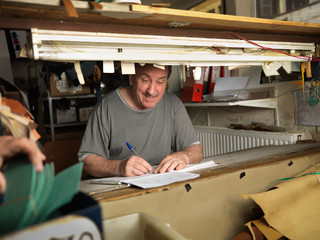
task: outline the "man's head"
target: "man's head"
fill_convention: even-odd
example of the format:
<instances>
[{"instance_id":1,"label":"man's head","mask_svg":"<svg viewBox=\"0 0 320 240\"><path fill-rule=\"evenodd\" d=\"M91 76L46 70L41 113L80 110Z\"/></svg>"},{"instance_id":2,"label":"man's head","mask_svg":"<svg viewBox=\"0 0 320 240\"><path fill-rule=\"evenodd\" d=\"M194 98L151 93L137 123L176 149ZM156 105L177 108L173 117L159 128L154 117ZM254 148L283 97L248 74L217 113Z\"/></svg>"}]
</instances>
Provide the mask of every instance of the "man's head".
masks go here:
<instances>
[{"instance_id":1,"label":"man's head","mask_svg":"<svg viewBox=\"0 0 320 240\"><path fill-rule=\"evenodd\" d=\"M144 65L136 64L135 67L136 72L135 75L129 75L129 83L131 87L132 91L134 104L136 108L140 110L144 110L149 109L153 107L160 101L162 97L165 92L169 75L169 68L167 67L164 69L157 67L152 64L146 64Z\"/></svg>"}]
</instances>

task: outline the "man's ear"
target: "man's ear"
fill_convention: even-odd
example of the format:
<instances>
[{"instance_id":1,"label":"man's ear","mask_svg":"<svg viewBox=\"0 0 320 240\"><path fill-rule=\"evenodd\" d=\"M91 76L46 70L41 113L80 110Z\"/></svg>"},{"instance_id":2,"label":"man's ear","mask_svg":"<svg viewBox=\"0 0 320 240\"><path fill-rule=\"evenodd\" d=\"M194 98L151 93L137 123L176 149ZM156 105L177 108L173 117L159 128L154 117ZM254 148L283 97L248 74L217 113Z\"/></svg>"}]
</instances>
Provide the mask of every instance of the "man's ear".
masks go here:
<instances>
[{"instance_id":1,"label":"man's ear","mask_svg":"<svg viewBox=\"0 0 320 240\"><path fill-rule=\"evenodd\" d=\"M134 75L129 75L129 83L131 87L133 85L133 81Z\"/></svg>"}]
</instances>

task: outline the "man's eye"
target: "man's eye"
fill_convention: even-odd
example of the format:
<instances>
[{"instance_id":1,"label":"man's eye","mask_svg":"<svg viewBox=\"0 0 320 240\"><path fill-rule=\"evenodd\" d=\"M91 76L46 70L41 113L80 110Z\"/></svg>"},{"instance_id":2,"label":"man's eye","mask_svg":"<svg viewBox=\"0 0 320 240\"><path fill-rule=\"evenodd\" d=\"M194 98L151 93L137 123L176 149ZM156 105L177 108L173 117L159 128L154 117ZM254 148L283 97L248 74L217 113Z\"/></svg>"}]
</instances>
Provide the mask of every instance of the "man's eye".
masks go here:
<instances>
[{"instance_id":1,"label":"man's eye","mask_svg":"<svg viewBox=\"0 0 320 240\"><path fill-rule=\"evenodd\" d=\"M165 81L158 81L157 83L158 85L162 85L165 84Z\"/></svg>"},{"instance_id":2,"label":"man's eye","mask_svg":"<svg viewBox=\"0 0 320 240\"><path fill-rule=\"evenodd\" d=\"M149 79L143 79L142 77L142 82L145 83L149 82Z\"/></svg>"}]
</instances>

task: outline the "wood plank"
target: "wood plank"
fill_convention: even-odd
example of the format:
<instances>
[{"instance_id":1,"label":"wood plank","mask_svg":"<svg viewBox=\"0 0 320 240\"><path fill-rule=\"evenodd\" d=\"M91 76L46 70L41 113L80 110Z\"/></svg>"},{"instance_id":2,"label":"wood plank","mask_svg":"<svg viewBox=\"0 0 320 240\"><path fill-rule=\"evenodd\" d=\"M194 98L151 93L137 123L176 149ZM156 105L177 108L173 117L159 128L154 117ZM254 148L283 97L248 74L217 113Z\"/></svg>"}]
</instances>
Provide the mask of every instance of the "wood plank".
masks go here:
<instances>
[{"instance_id":1,"label":"wood plank","mask_svg":"<svg viewBox=\"0 0 320 240\"><path fill-rule=\"evenodd\" d=\"M143 26L134 26L126 25L93 23L89 24L81 22L60 21L48 20L42 20L22 18L0 17L0 29L21 29L28 30L32 28L47 29L55 30L78 31L112 33L134 34L172 36L191 37L229 39L237 39L232 35L223 31L214 31L190 29L174 28L162 28ZM319 41L319 36L300 36L276 34L264 33L242 33L240 34L244 39L269 41L298 42L310 43Z\"/></svg>"},{"instance_id":2,"label":"wood plank","mask_svg":"<svg viewBox=\"0 0 320 240\"><path fill-rule=\"evenodd\" d=\"M159 8L141 5L132 5L131 7L133 12L140 12L151 13L153 14L143 18L147 24L156 24L156 26L166 26L170 21L190 23L191 24L183 28L191 28L213 30L224 30L242 32L264 32L281 33L303 35L308 35L310 36L315 35L320 36L320 24L314 23L295 22L266 19L249 17L218 14L173 9Z\"/></svg>"},{"instance_id":3,"label":"wood plank","mask_svg":"<svg viewBox=\"0 0 320 240\"><path fill-rule=\"evenodd\" d=\"M70 17L78 17L78 15L77 11L73 5L71 1L72 0L62 0L63 3L66 8L67 12Z\"/></svg>"},{"instance_id":4,"label":"wood plank","mask_svg":"<svg viewBox=\"0 0 320 240\"><path fill-rule=\"evenodd\" d=\"M177 31L177 34L183 30L186 32L191 31L203 31L209 34L213 32L223 32L227 34L231 32L262 35L273 35L290 36L297 39L298 42L300 38L311 37L319 43L320 29L320 24L312 23L292 22L248 17L208 13L186 10L181 10L148 6L140 5L131 5L130 11L125 9L115 12L114 8L110 7L110 11L101 11L92 9L76 8L79 15L77 19L69 17L65 9L58 7L42 8L37 5L34 7L10 5L5 2L0 7L1 17L8 19L39 20L39 25L44 21L49 21L56 24L63 23L85 24L106 26L111 25L118 25L124 27L145 27L162 31L170 31L172 34ZM187 23L185 26L172 28L168 24L173 22L180 23ZM19 28L25 28L23 23Z\"/></svg>"}]
</instances>

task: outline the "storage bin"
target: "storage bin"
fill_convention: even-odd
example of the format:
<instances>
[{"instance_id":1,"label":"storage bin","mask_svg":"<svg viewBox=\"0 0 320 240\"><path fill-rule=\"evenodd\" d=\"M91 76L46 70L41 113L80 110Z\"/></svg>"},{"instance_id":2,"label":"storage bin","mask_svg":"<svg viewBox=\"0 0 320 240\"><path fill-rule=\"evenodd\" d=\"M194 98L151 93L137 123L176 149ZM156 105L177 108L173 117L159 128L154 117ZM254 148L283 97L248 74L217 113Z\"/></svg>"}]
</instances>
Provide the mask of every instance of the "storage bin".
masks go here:
<instances>
[{"instance_id":1,"label":"storage bin","mask_svg":"<svg viewBox=\"0 0 320 240\"><path fill-rule=\"evenodd\" d=\"M170 227L170 224L161 221L152 216L145 213L134 213L132 214L126 215L114 218L103 220L103 225L104 239L107 240L155 240L159 239L164 240L185 240L187 239Z\"/></svg>"}]
</instances>

